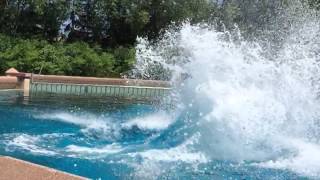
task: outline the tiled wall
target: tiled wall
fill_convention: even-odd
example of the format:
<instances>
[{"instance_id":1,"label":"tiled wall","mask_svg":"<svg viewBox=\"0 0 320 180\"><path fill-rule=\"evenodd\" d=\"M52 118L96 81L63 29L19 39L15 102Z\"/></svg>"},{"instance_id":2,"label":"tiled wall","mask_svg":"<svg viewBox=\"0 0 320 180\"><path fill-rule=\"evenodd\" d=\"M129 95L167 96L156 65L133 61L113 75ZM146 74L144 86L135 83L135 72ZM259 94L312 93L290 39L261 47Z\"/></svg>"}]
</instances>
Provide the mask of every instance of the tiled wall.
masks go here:
<instances>
[{"instance_id":1,"label":"tiled wall","mask_svg":"<svg viewBox=\"0 0 320 180\"><path fill-rule=\"evenodd\" d=\"M83 96L96 96L115 97L135 99L158 99L162 98L166 96L170 93L170 88L162 87L155 87L133 86L109 85L100 85L78 84L73 84L51 83L46 83L40 82L42 83L36 82L30 84L31 86L30 91L33 95L41 93L51 93L64 95Z\"/></svg>"},{"instance_id":2,"label":"tiled wall","mask_svg":"<svg viewBox=\"0 0 320 180\"><path fill-rule=\"evenodd\" d=\"M32 80L33 82L46 83L52 83L73 84L84 84L105 85L109 85L130 86L137 86L156 87L170 87L170 83L165 81L161 81L143 80L130 79L110 78L106 78L86 77L64 76L44 75L32 75Z\"/></svg>"}]
</instances>

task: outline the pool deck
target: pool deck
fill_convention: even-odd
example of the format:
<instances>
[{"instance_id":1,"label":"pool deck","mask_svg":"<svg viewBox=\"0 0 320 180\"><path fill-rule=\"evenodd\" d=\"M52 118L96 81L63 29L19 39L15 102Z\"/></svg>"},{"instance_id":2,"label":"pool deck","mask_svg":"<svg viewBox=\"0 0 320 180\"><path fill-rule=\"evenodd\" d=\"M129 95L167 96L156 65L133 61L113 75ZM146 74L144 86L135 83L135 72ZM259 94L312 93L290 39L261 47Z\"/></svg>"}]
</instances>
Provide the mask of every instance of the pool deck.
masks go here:
<instances>
[{"instance_id":1,"label":"pool deck","mask_svg":"<svg viewBox=\"0 0 320 180\"><path fill-rule=\"evenodd\" d=\"M86 178L66 173L49 168L31 163L9 157L0 157L0 180L85 180Z\"/></svg>"}]
</instances>

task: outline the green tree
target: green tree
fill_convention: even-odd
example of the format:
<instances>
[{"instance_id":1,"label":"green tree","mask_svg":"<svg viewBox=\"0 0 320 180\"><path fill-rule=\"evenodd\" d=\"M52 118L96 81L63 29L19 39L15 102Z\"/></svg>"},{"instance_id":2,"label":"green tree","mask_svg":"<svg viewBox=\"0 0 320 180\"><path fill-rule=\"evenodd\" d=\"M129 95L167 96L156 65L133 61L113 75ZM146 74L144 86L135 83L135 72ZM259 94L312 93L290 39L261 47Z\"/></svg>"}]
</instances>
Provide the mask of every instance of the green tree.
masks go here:
<instances>
[{"instance_id":1,"label":"green tree","mask_svg":"<svg viewBox=\"0 0 320 180\"><path fill-rule=\"evenodd\" d=\"M47 41L31 40L27 40L15 38L11 38L7 36L0 35L0 70L3 72L10 67L14 67L21 71L28 72L47 74L73 75L82 76L119 76L120 71L126 71L134 61L134 54L127 54L126 51L121 51L122 53L116 57L111 52L113 51L108 52L100 48L99 46L92 48L87 43L79 42L67 44L61 43L48 43ZM115 67L121 65L124 67ZM116 61L121 63L117 64Z\"/></svg>"},{"instance_id":2,"label":"green tree","mask_svg":"<svg viewBox=\"0 0 320 180\"><path fill-rule=\"evenodd\" d=\"M45 0L47 1L39 0L12 0L2 4L0 13L0 32L5 33L9 35L16 36L29 37L27 38L36 37L42 37L48 40L52 40L56 37L58 33L59 27L63 19L65 19L67 11L66 1L60 0L53 1Z\"/></svg>"}]
</instances>

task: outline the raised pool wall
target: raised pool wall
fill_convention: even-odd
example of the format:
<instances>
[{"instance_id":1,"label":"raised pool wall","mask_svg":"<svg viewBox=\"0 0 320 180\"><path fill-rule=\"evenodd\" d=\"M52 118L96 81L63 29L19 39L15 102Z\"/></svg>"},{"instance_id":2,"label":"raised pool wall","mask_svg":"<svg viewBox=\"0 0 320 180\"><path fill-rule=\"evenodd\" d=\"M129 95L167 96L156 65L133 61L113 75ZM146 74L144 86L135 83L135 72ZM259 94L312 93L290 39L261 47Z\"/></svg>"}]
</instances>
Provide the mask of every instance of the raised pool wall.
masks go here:
<instances>
[{"instance_id":1,"label":"raised pool wall","mask_svg":"<svg viewBox=\"0 0 320 180\"><path fill-rule=\"evenodd\" d=\"M2 76L0 76L0 89L17 89L18 87L18 81L16 77Z\"/></svg>"},{"instance_id":2,"label":"raised pool wall","mask_svg":"<svg viewBox=\"0 0 320 180\"><path fill-rule=\"evenodd\" d=\"M23 90L25 96L38 95L44 93L49 93L58 95L81 96L115 97L122 98L144 100L157 100L168 95L171 92L170 83L165 81L142 80L132 79L108 78L84 77L67 76L45 75L40 75L28 73L22 73L12 68L6 72L6 76L0 78L0 89L16 89Z\"/></svg>"}]
</instances>

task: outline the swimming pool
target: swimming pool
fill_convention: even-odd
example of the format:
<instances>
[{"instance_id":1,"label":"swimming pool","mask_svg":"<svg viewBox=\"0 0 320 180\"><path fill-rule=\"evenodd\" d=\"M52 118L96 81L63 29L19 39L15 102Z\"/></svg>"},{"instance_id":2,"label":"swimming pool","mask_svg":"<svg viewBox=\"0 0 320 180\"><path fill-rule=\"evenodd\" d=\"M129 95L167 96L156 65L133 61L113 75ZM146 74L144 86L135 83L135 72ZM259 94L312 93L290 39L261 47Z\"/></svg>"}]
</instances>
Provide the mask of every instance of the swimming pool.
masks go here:
<instances>
[{"instance_id":1,"label":"swimming pool","mask_svg":"<svg viewBox=\"0 0 320 180\"><path fill-rule=\"evenodd\" d=\"M195 114L186 112L174 113L171 106L153 105L142 103L123 102L105 99L94 99L46 96L25 98L18 92L0 92L0 154L14 157L93 179L272 179L305 178L289 171L265 168L254 165L255 162L235 162L224 160L216 160L207 156L200 146L206 146L205 143L198 144L200 134L196 127L198 123L192 123Z\"/></svg>"}]
</instances>

